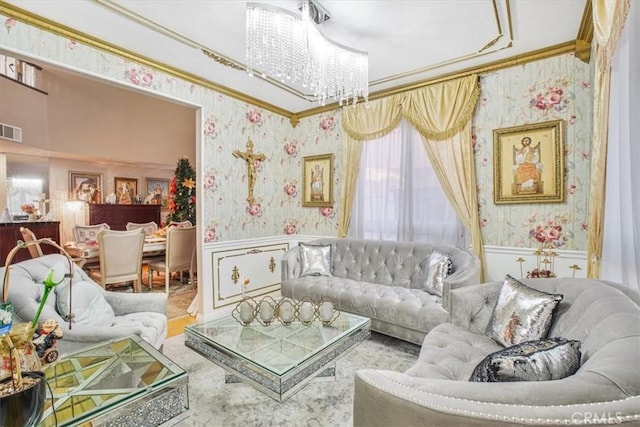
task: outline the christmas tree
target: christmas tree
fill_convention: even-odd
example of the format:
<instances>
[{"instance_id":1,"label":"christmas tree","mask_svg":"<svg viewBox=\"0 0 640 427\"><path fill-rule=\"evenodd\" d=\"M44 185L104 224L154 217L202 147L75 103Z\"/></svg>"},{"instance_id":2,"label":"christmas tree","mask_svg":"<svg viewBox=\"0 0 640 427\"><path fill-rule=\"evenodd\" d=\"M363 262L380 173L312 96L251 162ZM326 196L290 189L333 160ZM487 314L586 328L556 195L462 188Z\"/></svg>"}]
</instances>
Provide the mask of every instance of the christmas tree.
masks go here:
<instances>
[{"instance_id":1,"label":"christmas tree","mask_svg":"<svg viewBox=\"0 0 640 427\"><path fill-rule=\"evenodd\" d=\"M178 162L175 174L170 183L168 198L168 203L169 213L165 222L176 221L180 222L187 220L196 225L196 176L195 171L187 158L181 158Z\"/></svg>"}]
</instances>

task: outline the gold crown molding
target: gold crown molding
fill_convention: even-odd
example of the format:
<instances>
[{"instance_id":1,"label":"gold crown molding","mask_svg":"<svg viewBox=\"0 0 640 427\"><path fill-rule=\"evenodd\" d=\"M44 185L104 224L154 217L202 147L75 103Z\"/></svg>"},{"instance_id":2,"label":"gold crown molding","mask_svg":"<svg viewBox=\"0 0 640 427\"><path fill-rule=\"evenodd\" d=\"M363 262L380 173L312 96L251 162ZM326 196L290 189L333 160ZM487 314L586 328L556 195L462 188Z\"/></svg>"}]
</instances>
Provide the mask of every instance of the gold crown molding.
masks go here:
<instances>
[{"instance_id":1,"label":"gold crown molding","mask_svg":"<svg viewBox=\"0 0 640 427\"><path fill-rule=\"evenodd\" d=\"M591 45L593 39L594 29L592 3L591 1L586 1L585 7L578 32L576 37L577 41L576 57L586 63L590 63Z\"/></svg>"},{"instance_id":2,"label":"gold crown molding","mask_svg":"<svg viewBox=\"0 0 640 427\"><path fill-rule=\"evenodd\" d=\"M286 110L266 102L195 75L165 64L156 61L144 56L117 46L58 23L7 3L0 0L0 13L24 23L60 36L72 39L84 44L105 52L122 57L192 83L197 84L228 96L264 109L288 118L292 116L292 112Z\"/></svg>"},{"instance_id":3,"label":"gold crown molding","mask_svg":"<svg viewBox=\"0 0 640 427\"><path fill-rule=\"evenodd\" d=\"M571 41L538 50L473 67L424 80L371 93L368 100L378 99L396 94L447 81L467 76L471 74L481 74L521 65L559 55L576 52L576 41ZM314 108L296 113L297 118L302 118L341 108L337 102L329 105Z\"/></svg>"},{"instance_id":4,"label":"gold crown molding","mask_svg":"<svg viewBox=\"0 0 640 427\"><path fill-rule=\"evenodd\" d=\"M29 25L39 28L57 35L73 39L97 49L104 51L147 66L181 79L200 85L233 98L256 106L288 118L292 127L296 127L300 119L318 114L343 108L337 102L294 113L245 94L176 68L159 62L103 41L10 4L0 0L0 13ZM477 66L412 83L370 93L369 100L379 99L388 96L420 88L426 86L463 77L473 73L480 74L512 67L547 58L577 51L580 43L576 40ZM590 42L593 35L593 23L591 17L591 6L588 0L580 30L585 30ZM511 22L509 22L509 32L511 35ZM589 18L584 17L588 12Z\"/></svg>"},{"instance_id":5,"label":"gold crown molding","mask_svg":"<svg viewBox=\"0 0 640 427\"><path fill-rule=\"evenodd\" d=\"M112 12L147 28L188 46L199 50L211 59L220 64L239 71L247 71L245 64L225 56L218 52L213 51L207 47L189 38L158 23L136 13L118 3L111 0L92 0L96 3ZM313 95L304 93L292 87L286 85L275 79L257 72L253 77L264 81L301 99L312 102L316 99Z\"/></svg>"}]
</instances>

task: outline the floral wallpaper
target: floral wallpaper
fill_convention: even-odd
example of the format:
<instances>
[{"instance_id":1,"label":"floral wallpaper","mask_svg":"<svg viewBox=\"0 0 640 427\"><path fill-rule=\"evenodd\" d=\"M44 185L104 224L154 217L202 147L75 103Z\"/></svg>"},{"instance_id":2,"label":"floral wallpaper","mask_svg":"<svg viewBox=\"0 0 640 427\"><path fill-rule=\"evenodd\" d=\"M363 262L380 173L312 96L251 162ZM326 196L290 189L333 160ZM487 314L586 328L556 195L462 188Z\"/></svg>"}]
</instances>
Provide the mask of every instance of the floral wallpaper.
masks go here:
<instances>
[{"instance_id":1,"label":"floral wallpaper","mask_svg":"<svg viewBox=\"0 0 640 427\"><path fill-rule=\"evenodd\" d=\"M205 242L225 241L267 236L300 234L311 235L337 235L342 177L342 133L339 110L302 119L295 129L286 118L208 89L16 21L2 16L0 46L97 75L132 86L138 86L201 106L203 147L198 170L200 175L197 201L204 210L203 233ZM473 118L473 132L481 223L484 245L534 247L537 233L542 229L554 230L559 236L552 242L562 249L586 250L586 239L591 131L592 67L568 54L482 75L480 99ZM493 152L492 133L494 129L543 121L562 118L566 124L566 199L564 203L540 204L493 205ZM301 206L303 157L334 152L334 208L305 208ZM247 204L248 165L245 160L232 157L233 150L245 151L248 140L254 143L254 153L264 154L265 160L255 162L256 179L253 204Z\"/></svg>"},{"instance_id":2,"label":"floral wallpaper","mask_svg":"<svg viewBox=\"0 0 640 427\"><path fill-rule=\"evenodd\" d=\"M554 230L546 235L557 249L586 250L591 137L592 133L592 66L581 61L571 53L482 75L480 80L481 94L473 119L473 132L480 215L484 245L519 247L537 247L540 242L540 229ZM556 119L564 120L565 138L565 203L557 203L497 205L493 204L493 130L513 126L536 123Z\"/></svg>"}]
</instances>

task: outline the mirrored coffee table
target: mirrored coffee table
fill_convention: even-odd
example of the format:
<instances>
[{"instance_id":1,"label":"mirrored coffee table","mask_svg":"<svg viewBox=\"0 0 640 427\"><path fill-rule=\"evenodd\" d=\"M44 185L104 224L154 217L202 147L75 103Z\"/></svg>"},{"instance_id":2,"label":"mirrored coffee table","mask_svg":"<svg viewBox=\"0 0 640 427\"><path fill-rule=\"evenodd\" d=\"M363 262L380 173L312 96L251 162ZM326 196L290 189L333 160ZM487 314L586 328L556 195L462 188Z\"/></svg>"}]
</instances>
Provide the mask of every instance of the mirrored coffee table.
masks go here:
<instances>
[{"instance_id":1,"label":"mirrored coffee table","mask_svg":"<svg viewBox=\"0 0 640 427\"><path fill-rule=\"evenodd\" d=\"M276 400L282 402L290 397L311 380L322 372L354 346L370 337L370 318L342 312L339 317L327 326L316 320L307 327L297 321L286 327L276 321L268 326L262 326L258 322L244 327L229 315L221 318L187 326L185 330L185 345L201 354L224 369Z\"/></svg>"},{"instance_id":2,"label":"mirrored coffee table","mask_svg":"<svg viewBox=\"0 0 640 427\"><path fill-rule=\"evenodd\" d=\"M96 346L61 358L44 369L52 394L48 390L43 418L40 427L89 425L94 426L158 426L186 413L189 407L188 396L188 377L186 372L144 340L135 335L127 338Z\"/></svg>"}]
</instances>

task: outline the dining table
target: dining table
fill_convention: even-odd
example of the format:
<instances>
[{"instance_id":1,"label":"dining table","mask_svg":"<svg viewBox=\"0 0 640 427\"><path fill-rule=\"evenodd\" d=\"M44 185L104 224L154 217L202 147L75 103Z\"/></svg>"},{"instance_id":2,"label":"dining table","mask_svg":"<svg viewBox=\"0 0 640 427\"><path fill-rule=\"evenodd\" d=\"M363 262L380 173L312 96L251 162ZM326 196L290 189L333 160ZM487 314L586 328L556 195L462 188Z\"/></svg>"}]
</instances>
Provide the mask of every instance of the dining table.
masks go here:
<instances>
[{"instance_id":1,"label":"dining table","mask_svg":"<svg viewBox=\"0 0 640 427\"><path fill-rule=\"evenodd\" d=\"M75 258L82 258L88 260L99 258L99 246L97 241L83 242L76 242L73 241L65 243L64 247L65 251L71 256ZM166 237L159 237L147 236L143 246L143 257L151 255L159 255L164 254L166 247Z\"/></svg>"}]
</instances>

